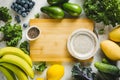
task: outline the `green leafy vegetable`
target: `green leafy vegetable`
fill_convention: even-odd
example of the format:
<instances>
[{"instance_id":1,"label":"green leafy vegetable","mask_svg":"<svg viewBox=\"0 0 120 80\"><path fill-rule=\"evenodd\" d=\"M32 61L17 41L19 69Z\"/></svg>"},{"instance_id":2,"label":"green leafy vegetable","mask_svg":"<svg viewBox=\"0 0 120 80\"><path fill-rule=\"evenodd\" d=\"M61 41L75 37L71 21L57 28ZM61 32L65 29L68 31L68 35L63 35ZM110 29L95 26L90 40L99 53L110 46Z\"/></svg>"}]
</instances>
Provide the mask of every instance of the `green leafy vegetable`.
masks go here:
<instances>
[{"instance_id":1,"label":"green leafy vegetable","mask_svg":"<svg viewBox=\"0 0 120 80\"><path fill-rule=\"evenodd\" d=\"M104 29L101 29L97 32L100 34L104 34Z\"/></svg>"},{"instance_id":2,"label":"green leafy vegetable","mask_svg":"<svg viewBox=\"0 0 120 80\"><path fill-rule=\"evenodd\" d=\"M3 22L11 21L12 18L11 15L9 15L8 11L10 10L6 7L0 7L0 20L5 21Z\"/></svg>"},{"instance_id":3,"label":"green leafy vegetable","mask_svg":"<svg viewBox=\"0 0 120 80\"><path fill-rule=\"evenodd\" d=\"M73 66L72 71L72 76L73 76L75 80L98 80L97 77L98 76L94 73L93 73L91 68L89 67L82 66L80 63L77 63Z\"/></svg>"},{"instance_id":4,"label":"green leafy vegetable","mask_svg":"<svg viewBox=\"0 0 120 80\"><path fill-rule=\"evenodd\" d=\"M26 53L26 54L30 55L29 49L29 45L28 41L25 41L20 44L20 49Z\"/></svg>"},{"instance_id":5,"label":"green leafy vegetable","mask_svg":"<svg viewBox=\"0 0 120 80\"><path fill-rule=\"evenodd\" d=\"M4 41L6 41L7 46L15 46L13 47L17 46L17 45L19 41L20 39L21 41L22 35L22 31L21 26L17 24L11 25L9 21L8 23L7 23L3 26L0 28L0 32L1 30L4 34Z\"/></svg>"},{"instance_id":6,"label":"green leafy vegetable","mask_svg":"<svg viewBox=\"0 0 120 80\"><path fill-rule=\"evenodd\" d=\"M114 26L117 24L115 23L120 24L120 0L85 0L84 5L84 10L86 14L87 17L91 19L96 21L97 22L104 22L105 26L106 25L112 24Z\"/></svg>"},{"instance_id":7,"label":"green leafy vegetable","mask_svg":"<svg viewBox=\"0 0 120 80\"><path fill-rule=\"evenodd\" d=\"M36 15L35 13L35 18L39 18L40 16L40 14L38 12Z\"/></svg>"},{"instance_id":8,"label":"green leafy vegetable","mask_svg":"<svg viewBox=\"0 0 120 80\"><path fill-rule=\"evenodd\" d=\"M34 69L37 71L42 72L47 68L46 62L41 62L39 63L34 65Z\"/></svg>"}]
</instances>

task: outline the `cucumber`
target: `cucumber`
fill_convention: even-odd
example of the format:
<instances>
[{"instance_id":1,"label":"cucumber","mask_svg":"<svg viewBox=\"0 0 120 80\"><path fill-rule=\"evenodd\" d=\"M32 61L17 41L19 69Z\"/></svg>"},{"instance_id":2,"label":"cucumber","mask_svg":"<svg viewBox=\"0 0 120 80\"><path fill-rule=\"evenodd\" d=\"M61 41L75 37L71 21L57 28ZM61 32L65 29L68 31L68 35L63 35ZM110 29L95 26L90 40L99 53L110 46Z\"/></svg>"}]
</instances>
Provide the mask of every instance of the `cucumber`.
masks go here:
<instances>
[{"instance_id":1,"label":"cucumber","mask_svg":"<svg viewBox=\"0 0 120 80\"><path fill-rule=\"evenodd\" d=\"M100 71L99 70L99 74L102 79L103 80L116 80L116 77L110 74L104 73Z\"/></svg>"},{"instance_id":2,"label":"cucumber","mask_svg":"<svg viewBox=\"0 0 120 80\"><path fill-rule=\"evenodd\" d=\"M97 62L94 64L97 69L102 72L110 74L116 76L120 76L120 72L119 68L113 65L108 64L100 62Z\"/></svg>"}]
</instances>

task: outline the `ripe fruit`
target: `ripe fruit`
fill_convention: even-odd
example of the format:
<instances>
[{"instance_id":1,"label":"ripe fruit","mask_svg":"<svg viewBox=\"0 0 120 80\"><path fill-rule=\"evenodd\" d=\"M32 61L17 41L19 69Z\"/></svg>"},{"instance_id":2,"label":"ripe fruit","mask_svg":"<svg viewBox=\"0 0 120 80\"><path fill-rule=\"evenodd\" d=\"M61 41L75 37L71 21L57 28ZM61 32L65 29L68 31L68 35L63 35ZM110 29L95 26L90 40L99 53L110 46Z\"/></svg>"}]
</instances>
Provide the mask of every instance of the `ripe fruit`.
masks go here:
<instances>
[{"instance_id":1,"label":"ripe fruit","mask_svg":"<svg viewBox=\"0 0 120 80\"><path fill-rule=\"evenodd\" d=\"M110 32L109 35L110 40L112 40L116 42L120 42L120 26L118 26L118 27Z\"/></svg>"},{"instance_id":2,"label":"ripe fruit","mask_svg":"<svg viewBox=\"0 0 120 80\"><path fill-rule=\"evenodd\" d=\"M0 62L4 62L13 64L19 67L28 75L32 78L34 77L34 73L32 69L28 63L23 59L15 55L7 54L8 55L4 55L0 60Z\"/></svg>"},{"instance_id":3,"label":"ripe fruit","mask_svg":"<svg viewBox=\"0 0 120 80\"><path fill-rule=\"evenodd\" d=\"M0 57L1 57L7 54L12 54L20 57L26 60L27 62L27 64L28 62L30 66L32 66L32 62L29 56L22 51L21 49L14 47L3 47L5 48L1 48L0 51Z\"/></svg>"},{"instance_id":4,"label":"ripe fruit","mask_svg":"<svg viewBox=\"0 0 120 80\"><path fill-rule=\"evenodd\" d=\"M34 78L34 73L32 69L32 62L30 57L21 50L19 48L11 47L5 47L1 49L0 49L0 69L3 69L1 70L0 71L3 71L4 75L6 76L7 80L16 80L17 77L17 80L28 80L28 75L30 78ZM14 75L9 75L7 71L8 70L9 70L13 73L11 74L16 74ZM4 69L1 68L2 66ZM14 79L11 78L13 77Z\"/></svg>"},{"instance_id":5,"label":"ripe fruit","mask_svg":"<svg viewBox=\"0 0 120 80\"><path fill-rule=\"evenodd\" d=\"M63 77L64 73L64 66L57 64L56 64L52 65L52 66L48 68L47 73L47 80L59 80Z\"/></svg>"},{"instance_id":6,"label":"ripe fruit","mask_svg":"<svg viewBox=\"0 0 120 80\"><path fill-rule=\"evenodd\" d=\"M108 40L104 40L106 41L102 41L100 45L101 48L107 57L112 60L120 60L120 48L115 42Z\"/></svg>"}]
</instances>

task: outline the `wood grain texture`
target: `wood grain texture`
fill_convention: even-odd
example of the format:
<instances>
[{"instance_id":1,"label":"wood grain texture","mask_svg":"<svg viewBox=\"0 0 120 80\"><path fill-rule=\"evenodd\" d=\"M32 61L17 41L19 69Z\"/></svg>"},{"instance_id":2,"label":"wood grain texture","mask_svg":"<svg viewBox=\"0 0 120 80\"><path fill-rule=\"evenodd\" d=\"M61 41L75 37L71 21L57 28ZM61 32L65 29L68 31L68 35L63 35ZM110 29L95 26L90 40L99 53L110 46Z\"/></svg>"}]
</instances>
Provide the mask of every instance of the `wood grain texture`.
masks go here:
<instances>
[{"instance_id":1,"label":"wood grain texture","mask_svg":"<svg viewBox=\"0 0 120 80\"><path fill-rule=\"evenodd\" d=\"M94 24L91 20L85 19L61 19L63 20L55 19L33 19L31 20L30 21L30 26L34 26L35 25L39 27L41 31L41 35L40 35L39 39L38 39L34 41L30 41L30 56L32 59L32 61L71 61L75 60L69 53L67 49L67 40L69 36L73 31L81 28L85 28L93 31L94 25Z\"/></svg>"}]
</instances>

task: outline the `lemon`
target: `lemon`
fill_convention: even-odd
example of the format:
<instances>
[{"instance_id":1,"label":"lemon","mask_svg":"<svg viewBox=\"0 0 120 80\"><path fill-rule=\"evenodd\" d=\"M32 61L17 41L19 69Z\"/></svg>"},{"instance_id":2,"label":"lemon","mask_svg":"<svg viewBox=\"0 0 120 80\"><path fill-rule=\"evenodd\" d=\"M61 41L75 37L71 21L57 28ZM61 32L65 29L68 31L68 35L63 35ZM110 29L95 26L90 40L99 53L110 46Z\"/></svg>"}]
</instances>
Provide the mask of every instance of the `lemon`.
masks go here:
<instances>
[{"instance_id":1,"label":"lemon","mask_svg":"<svg viewBox=\"0 0 120 80\"><path fill-rule=\"evenodd\" d=\"M35 80L45 80L42 78L38 78Z\"/></svg>"},{"instance_id":2,"label":"lemon","mask_svg":"<svg viewBox=\"0 0 120 80\"><path fill-rule=\"evenodd\" d=\"M63 77L64 73L64 66L57 64L56 64L52 65L52 66L48 68L47 73L47 80L59 80Z\"/></svg>"}]
</instances>

